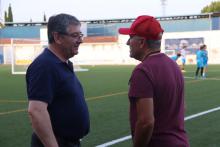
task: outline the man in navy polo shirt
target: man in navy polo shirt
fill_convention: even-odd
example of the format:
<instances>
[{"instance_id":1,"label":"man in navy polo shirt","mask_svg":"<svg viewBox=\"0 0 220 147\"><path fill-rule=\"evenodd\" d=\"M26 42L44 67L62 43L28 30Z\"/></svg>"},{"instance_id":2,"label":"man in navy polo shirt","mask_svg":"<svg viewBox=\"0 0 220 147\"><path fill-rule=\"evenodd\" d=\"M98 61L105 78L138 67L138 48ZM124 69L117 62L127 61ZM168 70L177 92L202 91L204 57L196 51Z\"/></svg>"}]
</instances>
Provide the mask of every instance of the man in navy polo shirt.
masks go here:
<instances>
[{"instance_id":1,"label":"man in navy polo shirt","mask_svg":"<svg viewBox=\"0 0 220 147\"><path fill-rule=\"evenodd\" d=\"M74 72L72 63L68 59L78 54L78 50L79 46L82 42L83 35L80 30L81 25L78 19L73 16L66 14L58 14L58 15L50 17L48 23L48 35L49 47L44 50L33 62L29 67L26 75L27 91L29 103L28 110L29 115L32 125L33 131L31 143L32 147L80 147L80 139L84 137L89 131L89 115L87 105L85 101L83 89L79 81Z\"/></svg>"},{"instance_id":2,"label":"man in navy polo shirt","mask_svg":"<svg viewBox=\"0 0 220 147\"><path fill-rule=\"evenodd\" d=\"M133 23L130 28L123 28L119 29L119 33L130 36L126 44L130 46L130 56L142 62L134 69L129 82L129 86L130 114L130 120L131 130L134 147L189 147L188 139L184 127L184 80L181 72L176 63L166 55L160 52L161 41L163 30L158 21L153 17L144 15L138 17Z\"/></svg>"}]
</instances>

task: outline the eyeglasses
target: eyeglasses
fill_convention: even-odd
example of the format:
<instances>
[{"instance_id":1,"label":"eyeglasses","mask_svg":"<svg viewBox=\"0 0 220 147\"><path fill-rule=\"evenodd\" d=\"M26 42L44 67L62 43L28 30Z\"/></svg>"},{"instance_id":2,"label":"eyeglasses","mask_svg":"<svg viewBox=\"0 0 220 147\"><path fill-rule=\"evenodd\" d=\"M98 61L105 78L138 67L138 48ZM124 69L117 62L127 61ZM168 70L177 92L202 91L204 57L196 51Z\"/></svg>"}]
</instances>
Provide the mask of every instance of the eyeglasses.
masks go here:
<instances>
[{"instance_id":1,"label":"eyeglasses","mask_svg":"<svg viewBox=\"0 0 220 147\"><path fill-rule=\"evenodd\" d=\"M79 33L77 32L70 34L63 32L57 32L60 34L68 36L72 38L76 38L79 39L83 38L84 34L80 33L82 32Z\"/></svg>"}]
</instances>

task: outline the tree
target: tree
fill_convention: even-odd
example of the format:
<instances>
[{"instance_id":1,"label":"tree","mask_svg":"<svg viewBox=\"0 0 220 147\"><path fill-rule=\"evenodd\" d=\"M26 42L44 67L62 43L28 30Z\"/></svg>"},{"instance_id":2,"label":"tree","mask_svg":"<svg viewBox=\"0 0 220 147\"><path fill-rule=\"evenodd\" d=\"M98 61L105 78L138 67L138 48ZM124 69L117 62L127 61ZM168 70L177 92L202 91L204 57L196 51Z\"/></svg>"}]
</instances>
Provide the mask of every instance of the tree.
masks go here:
<instances>
[{"instance_id":1,"label":"tree","mask_svg":"<svg viewBox=\"0 0 220 147\"><path fill-rule=\"evenodd\" d=\"M220 12L220 1L214 1L216 2L211 2L211 4L204 7L201 11L201 13L205 13L216 12Z\"/></svg>"},{"instance_id":2,"label":"tree","mask_svg":"<svg viewBox=\"0 0 220 147\"><path fill-rule=\"evenodd\" d=\"M13 16L12 11L11 4L9 4L8 11L8 22L13 22Z\"/></svg>"},{"instance_id":3,"label":"tree","mask_svg":"<svg viewBox=\"0 0 220 147\"><path fill-rule=\"evenodd\" d=\"M46 14L44 12L43 21L46 22Z\"/></svg>"},{"instance_id":4,"label":"tree","mask_svg":"<svg viewBox=\"0 0 220 147\"><path fill-rule=\"evenodd\" d=\"M8 11L9 12L5 11L4 16L5 22L13 22L13 16L12 11L11 4L9 4Z\"/></svg>"},{"instance_id":5,"label":"tree","mask_svg":"<svg viewBox=\"0 0 220 147\"><path fill-rule=\"evenodd\" d=\"M4 14L4 18L5 22L8 22L8 18L7 11L5 11Z\"/></svg>"}]
</instances>

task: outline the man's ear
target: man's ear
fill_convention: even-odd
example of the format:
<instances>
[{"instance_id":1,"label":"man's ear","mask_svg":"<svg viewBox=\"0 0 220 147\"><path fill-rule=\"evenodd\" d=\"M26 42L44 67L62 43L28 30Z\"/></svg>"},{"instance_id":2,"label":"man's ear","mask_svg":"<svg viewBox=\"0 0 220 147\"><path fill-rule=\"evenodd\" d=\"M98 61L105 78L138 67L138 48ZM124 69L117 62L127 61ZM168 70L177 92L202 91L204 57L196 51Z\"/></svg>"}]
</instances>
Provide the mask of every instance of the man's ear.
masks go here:
<instances>
[{"instance_id":1,"label":"man's ear","mask_svg":"<svg viewBox=\"0 0 220 147\"><path fill-rule=\"evenodd\" d=\"M52 34L54 38L55 43L60 44L61 44L61 34L60 36L58 32L53 32Z\"/></svg>"},{"instance_id":2,"label":"man's ear","mask_svg":"<svg viewBox=\"0 0 220 147\"><path fill-rule=\"evenodd\" d=\"M146 40L144 39L140 39L140 48L144 48L147 44L146 45Z\"/></svg>"}]
</instances>

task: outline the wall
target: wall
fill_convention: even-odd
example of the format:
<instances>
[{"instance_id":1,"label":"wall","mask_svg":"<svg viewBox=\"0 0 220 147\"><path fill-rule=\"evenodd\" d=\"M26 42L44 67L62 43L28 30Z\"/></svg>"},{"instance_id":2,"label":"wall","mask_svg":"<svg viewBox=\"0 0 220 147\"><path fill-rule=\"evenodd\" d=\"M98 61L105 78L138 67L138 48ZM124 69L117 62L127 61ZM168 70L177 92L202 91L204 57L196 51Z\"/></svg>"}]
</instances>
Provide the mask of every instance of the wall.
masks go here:
<instances>
[{"instance_id":1,"label":"wall","mask_svg":"<svg viewBox=\"0 0 220 147\"><path fill-rule=\"evenodd\" d=\"M124 35L119 35L118 37L118 41L115 43L86 43L81 45L79 51L79 55L73 58L80 64L131 64L135 64L139 63L139 62L129 57L129 46L126 45L127 39L128 41L128 36ZM166 52L165 49L165 40L168 39L189 39L202 38L203 40L204 41L199 44L197 44L196 50L198 50L200 45L204 43L205 44L207 45L209 64L220 64L220 36L220 32L219 30L217 31L204 31L184 32L168 33L164 33L162 41L162 45L161 48L162 52ZM196 64L196 59L195 50L194 54L190 53L186 55L186 64Z\"/></svg>"},{"instance_id":2,"label":"wall","mask_svg":"<svg viewBox=\"0 0 220 147\"><path fill-rule=\"evenodd\" d=\"M91 42L93 43L84 43L80 46L79 50L79 54L72 59L75 63L80 64L94 65L101 64L135 64L139 63L139 62L129 57L129 46L125 45L128 38L128 36L124 35L119 35L118 37L107 42L103 41L98 43ZM206 44L208 48L207 49L209 53L208 55L209 57L209 64L220 64L220 31L199 31L197 32L184 32L168 33L164 33L162 41L162 52L165 52L165 41L166 39L197 38L203 38L204 43ZM10 40L9 42L5 44L1 44L1 45L3 49L4 59L4 63L6 64L10 63L11 59L11 49ZM191 54L186 56L186 64L195 64L196 62L195 58L196 59L195 55Z\"/></svg>"}]
</instances>

